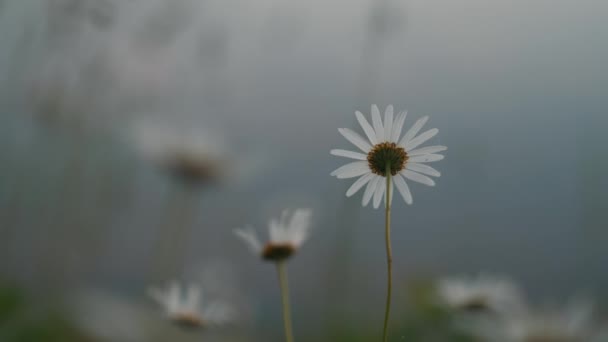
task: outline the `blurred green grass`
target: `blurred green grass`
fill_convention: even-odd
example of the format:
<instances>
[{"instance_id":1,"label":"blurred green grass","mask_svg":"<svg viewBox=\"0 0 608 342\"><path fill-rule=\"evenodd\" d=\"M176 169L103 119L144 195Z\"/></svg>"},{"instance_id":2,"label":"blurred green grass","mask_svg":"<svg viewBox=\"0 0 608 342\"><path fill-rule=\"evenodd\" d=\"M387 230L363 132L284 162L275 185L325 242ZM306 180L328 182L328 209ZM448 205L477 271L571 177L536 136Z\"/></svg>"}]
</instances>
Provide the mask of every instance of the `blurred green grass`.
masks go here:
<instances>
[{"instance_id":1,"label":"blurred green grass","mask_svg":"<svg viewBox=\"0 0 608 342\"><path fill-rule=\"evenodd\" d=\"M38 306L36 301L31 298L27 298L27 294L22 290L14 286L4 286L0 285L0 341L7 342L90 342L95 340L85 336L77 330L75 326L64 317L66 317L61 310L54 308L46 308Z\"/></svg>"}]
</instances>

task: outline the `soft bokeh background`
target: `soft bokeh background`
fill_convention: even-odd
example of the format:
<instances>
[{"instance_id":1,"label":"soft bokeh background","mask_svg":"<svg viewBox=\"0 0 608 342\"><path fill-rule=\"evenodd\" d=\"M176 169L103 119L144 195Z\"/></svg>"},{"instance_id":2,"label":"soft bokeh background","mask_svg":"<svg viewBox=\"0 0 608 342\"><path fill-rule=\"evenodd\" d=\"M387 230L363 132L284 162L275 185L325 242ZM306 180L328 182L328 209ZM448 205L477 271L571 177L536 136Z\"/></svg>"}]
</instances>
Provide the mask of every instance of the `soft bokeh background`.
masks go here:
<instances>
[{"instance_id":1,"label":"soft bokeh background","mask_svg":"<svg viewBox=\"0 0 608 342\"><path fill-rule=\"evenodd\" d=\"M415 118L430 114L430 125L441 130L435 142L449 146L446 159L435 165L443 172L435 188L413 185L414 205L395 202L393 237L397 292L393 322L396 337L410 315L409 284L453 274L499 273L510 276L523 286L532 302L556 301L579 293L593 298L601 318L608 309L608 160L606 151L608 122L608 2L600 0L425 1L421 0L260 1L230 0L0 0L0 293L0 321L6 341L41 341L20 331L40 330L44 340L73 341L150 341L175 335L184 340L201 340L198 333L182 333L162 321L162 312L145 296L145 288L174 279L198 281L235 301L241 317L232 326L208 333L217 341L264 341L281 339L280 308L274 269L251 256L230 230L249 223L261 229L284 208L311 207L315 211L313 237L290 266L296 335L305 341L329 341L377 336L382 317L385 280L383 212L360 206L360 195L347 199L344 194L350 182L333 179L328 174L343 162L329 155L328 149L349 147L336 128L355 127L354 110L368 113L371 103L408 110L410 126ZM170 174L153 158L155 141L162 145L165 134L209 141L222 165L218 177L197 187Z\"/></svg>"}]
</instances>

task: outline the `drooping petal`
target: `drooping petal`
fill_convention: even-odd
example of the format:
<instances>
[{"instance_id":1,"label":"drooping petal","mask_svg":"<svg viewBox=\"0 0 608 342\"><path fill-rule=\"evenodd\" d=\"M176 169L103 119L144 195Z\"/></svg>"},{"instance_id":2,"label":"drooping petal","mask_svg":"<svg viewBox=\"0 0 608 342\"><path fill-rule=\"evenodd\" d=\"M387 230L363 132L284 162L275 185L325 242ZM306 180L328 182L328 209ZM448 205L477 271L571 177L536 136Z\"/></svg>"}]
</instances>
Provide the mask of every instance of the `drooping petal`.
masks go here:
<instances>
[{"instance_id":1,"label":"drooping petal","mask_svg":"<svg viewBox=\"0 0 608 342\"><path fill-rule=\"evenodd\" d=\"M370 171L369 167L367 162L363 161L355 161L357 162L352 162L341 167L333 171L330 175L335 176L340 179L351 178L360 176Z\"/></svg>"},{"instance_id":2,"label":"drooping petal","mask_svg":"<svg viewBox=\"0 0 608 342\"><path fill-rule=\"evenodd\" d=\"M398 174L393 177L393 179L394 183L404 200L407 204L411 205L413 202L413 200L409 187L403 177L399 174Z\"/></svg>"},{"instance_id":3,"label":"drooping petal","mask_svg":"<svg viewBox=\"0 0 608 342\"><path fill-rule=\"evenodd\" d=\"M364 152L367 153L371 150L372 146L361 137L360 135L353 131L347 128L341 128L337 130L345 137L345 138L356 146Z\"/></svg>"},{"instance_id":4,"label":"drooping petal","mask_svg":"<svg viewBox=\"0 0 608 342\"><path fill-rule=\"evenodd\" d=\"M408 162L419 163L423 163L439 161L445 158L444 157L443 155L435 154L426 154L424 155L420 155L412 157L408 160Z\"/></svg>"},{"instance_id":5,"label":"drooping petal","mask_svg":"<svg viewBox=\"0 0 608 342\"><path fill-rule=\"evenodd\" d=\"M373 178L374 174L370 172L370 173L366 174L362 176L356 181L355 181L347 191L345 196L349 197L353 195L357 192Z\"/></svg>"},{"instance_id":6,"label":"drooping petal","mask_svg":"<svg viewBox=\"0 0 608 342\"><path fill-rule=\"evenodd\" d=\"M391 136L389 140L396 143L398 142L400 137L407 114L406 110L398 114L393 124Z\"/></svg>"},{"instance_id":7,"label":"drooping petal","mask_svg":"<svg viewBox=\"0 0 608 342\"><path fill-rule=\"evenodd\" d=\"M245 242L245 243L250 249L254 254L259 254L262 250L262 246L253 228L248 226L243 229L235 229L234 232L235 235Z\"/></svg>"},{"instance_id":8,"label":"drooping petal","mask_svg":"<svg viewBox=\"0 0 608 342\"><path fill-rule=\"evenodd\" d=\"M423 133L409 141L406 145L405 148L406 151L414 149L423 143L427 141L433 137L438 133L438 129L434 128Z\"/></svg>"},{"instance_id":9,"label":"drooping petal","mask_svg":"<svg viewBox=\"0 0 608 342\"><path fill-rule=\"evenodd\" d=\"M381 181L376 187L374 194L373 205L375 209L379 208L379 206L381 202L386 189L386 185L384 184L386 179L384 177L380 177Z\"/></svg>"},{"instance_id":10,"label":"drooping petal","mask_svg":"<svg viewBox=\"0 0 608 342\"><path fill-rule=\"evenodd\" d=\"M378 143L374 129L372 127L361 112L357 111L356 112L356 117L359 123L363 129L368 138L372 145L374 145Z\"/></svg>"},{"instance_id":11,"label":"drooping petal","mask_svg":"<svg viewBox=\"0 0 608 342\"><path fill-rule=\"evenodd\" d=\"M362 203L363 206L367 206L367 205L370 201L375 191L378 184L383 178L379 176L374 176L368 183L363 196Z\"/></svg>"},{"instance_id":12,"label":"drooping petal","mask_svg":"<svg viewBox=\"0 0 608 342\"><path fill-rule=\"evenodd\" d=\"M405 177L413 181L430 186L434 186L436 184L435 183L432 179L428 177L413 171L407 169L400 172Z\"/></svg>"},{"instance_id":13,"label":"drooping petal","mask_svg":"<svg viewBox=\"0 0 608 342\"><path fill-rule=\"evenodd\" d=\"M166 310L168 310L169 304L167 293L166 295L163 290L160 289L155 287L152 287L148 289L147 294L155 301Z\"/></svg>"},{"instance_id":14,"label":"drooping petal","mask_svg":"<svg viewBox=\"0 0 608 342\"><path fill-rule=\"evenodd\" d=\"M372 119L374 128L376 134L376 138L378 142L383 142L384 140L384 130L381 117L380 114L379 108L374 104L371 108Z\"/></svg>"},{"instance_id":15,"label":"drooping petal","mask_svg":"<svg viewBox=\"0 0 608 342\"><path fill-rule=\"evenodd\" d=\"M431 146L425 147L410 151L407 152L408 156L415 156L419 155L432 154L443 151L447 150L446 146L437 145L435 146Z\"/></svg>"},{"instance_id":16,"label":"drooping petal","mask_svg":"<svg viewBox=\"0 0 608 342\"><path fill-rule=\"evenodd\" d=\"M394 109L392 105L388 105L385 111L384 124L384 140L386 141L390 140L390 139L392 132L393 121Z\"/></svg>"},{"instance_id":17,"label":"drooping petal","mask_svg":"<svg viewBox=\"0 0 608 342\"><path fill-rule=\"evenodd\" d=\"M406 169L407 169L421 173L427 175L436 177L440 177L441 173L432 167L424 164L416 163L407 163L406 165Z\"/></svg>"},{"instance_id":18,"label":"drooping petal","mask_svg":"<svg viewBox=\"0 0 608 342\"><path fill-rule=\"evenodd\" d=\"M403 147L405 147L408 142L420 131L429 118L428 116L424 116L416 121L414 125L407 131L398 144L399 145Z\"/></svg>"}]
</instances>

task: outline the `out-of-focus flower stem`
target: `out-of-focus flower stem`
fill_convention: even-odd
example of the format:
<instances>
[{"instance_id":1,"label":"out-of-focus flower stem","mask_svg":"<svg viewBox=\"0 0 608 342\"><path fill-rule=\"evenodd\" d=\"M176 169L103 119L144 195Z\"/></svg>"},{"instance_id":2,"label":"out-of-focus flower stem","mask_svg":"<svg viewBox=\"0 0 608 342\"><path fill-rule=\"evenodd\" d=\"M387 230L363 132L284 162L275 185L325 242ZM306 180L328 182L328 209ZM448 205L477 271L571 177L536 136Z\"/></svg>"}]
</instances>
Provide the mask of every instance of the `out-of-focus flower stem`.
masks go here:
<instances>
[{"instance_id":1,"label":"out-of-focus flower stem","mask_svg":"<svg viewBox=\"0 0 608 342\"><path fill-rule=\"evenodd\" d=\"M292 326L291 315L291 309L289 299L289 289L287 275L286 262L287 261L283 260L276 263L280 286L282 299L284 328L287 342L294 342Z\"/></svg>"}]
</instances>

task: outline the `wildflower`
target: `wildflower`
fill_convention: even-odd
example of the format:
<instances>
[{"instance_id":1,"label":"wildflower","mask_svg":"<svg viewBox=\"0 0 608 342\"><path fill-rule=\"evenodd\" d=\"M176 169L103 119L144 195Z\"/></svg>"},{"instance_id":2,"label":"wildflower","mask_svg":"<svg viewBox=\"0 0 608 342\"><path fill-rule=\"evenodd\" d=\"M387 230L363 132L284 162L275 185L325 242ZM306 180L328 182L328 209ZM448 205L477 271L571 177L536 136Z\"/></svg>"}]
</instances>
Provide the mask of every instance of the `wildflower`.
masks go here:
<instances>
[{"instance_id":1,"label":"wildflower","mask_svg":"<svg viewBox=\"0 0 608 342\"><path fill-rule=\"evenodd\" d=\"M290 218L287 210L283 211L280 220L272 219L269 224L269 241L263 246L252 227L248 227L235 230L235 234L244 241L254 254L258 255L264 260L273 262L276 264L282 300L283 312L283 318L286 342L294 342L290 305L286 261L295 254L308 237L312 212L310 209L297 209Z\"/></svg>"},{"instance_id":2,"label":"wildflower","mask_svg":"<svg viewBox=\"0 0 608 342\"><path fill-rule=\"evenodd\" d=\"M439 133L437 129L431 129L418 135L424 124L428 121L428 117L421 118L401 137L402 131L406 116L406 112L400 112L394 121L393 105L389 105L386 109L383 122L377 105L371 105L372 127L361 112L356 112L357 119L368 139L367 141L357 133L347 128L337 129L345 138L360 149L364 153L338 149L331 149L330 154L356 160L333 171L331 175L340 179L359 177L347 191L346 196L350 197L365 186L362 202L363 207L367 205L373 197L373 208L378 208L383 198L385 205L385 231L387 266L387 293L382 341L388 341L388 325L392 294L392 251L390 233L390 216L393 190L395 186L407 204L412 204L413 200L410 190L405 178L433 187L436 183L428 176L439 177L441 173L425 163L442 160L444 156L436 153L446 150L445 146L439 146L418 147Z\"/></svg>"},{"instance_id":3,"label":"wildflower","mask_svg":"<svg viewBox=\"0 0 608 342\"><path fill-rule=\"evenodd\" d=\"M241 229L235 230L235 234L244 241L254 254L258 255L264 260L277 262L285 260L294 255L308 237L312 212L308 209L296 209L290 219L288 210L283 211L280 220L272 219L269 224L269 241L263 246L256 233L251 226Z\"/></svg>"},{"instance_id":4,"label":"wildflower","mask_svg":"<svg viewBox=\"0 0 608 342\"><path fill-rule=\"evenodd\" d=\"M438 296L445 305L452 309L472 313L507 314L521 314L525 309L525 305L519 288L507 278L487 275L480 275L475 277L446 278L439 281L437 288Z\"/></svg>"},{"instance_id":5,"label":"wildflower","mask_svg":"<svg viewBox=\"0 0 608 342\"><path fill-rule=\"evenodd\" d=\"M176 282L172 282L168 288L164 291L157 288L151 288L148 293L156 302L162 306L165 311L168 318L178 325L189 328L203 328L215 325L221 325L233 320L233 313L231 307L224 302L216 301L202 305L201 287L194 285L190 285L183 296L180 285Z\"/></svg>"},{"instance_id":6,"label":"wildflower","mask_svg":"<svg viewBox=\"0 0 608 342\"><path fill-rule=\"evenodd\" d=\"M171 126L148 122L143 122L135 127L135 134L136 142L145 157L167 171L177 179L189 184L200 184L218 181L224 174L224 168L226 163L225 152L220 141L211 137L207 134L189 129L181 130Z\"/></svg>"},{"instance_id":7,"label":"wildflower","mask_svg":"<svg viewBox=\"0 0 608 342\"><path fill-rule=\"evenodd\" d=\"M440 172L425 163L438 161L444 158L439 152L445 151L448 147L438 146L418 147L439 133L437 129L431 129L422 133L418 134L428 120L428 116L421 118L401 137L402 130L407 113L401 111L393 121L393 106L388 106L385 111L383 123L377 105L371 105L372 126L358 110L356 116L367 137L367 141L357 133L347 128L340 128L339 132L362 152L357 152L339 149L334 149L329 152L333 155L357 160L332 171L331 175L340 179L359 177L347 191L346 196L350 197L366 185L362 201L363 206L367 205L373 197L373 208L378 208L387 188L383 181L388 176L391 190L388 201L392 201L392 188L395 186L407 204L411 204L413 200L406 178L412 181L431 186L435 185L434 180L429 177L440 177Z\"/></svg>"},{"instance_id":8,"label":"wildflower","mask_svg":"<svg viewBox=\"0 0 608 342\"><path fill-rule=\"evenodd\" d=\"M505 324L505 337L500 341L517 342L573 342L590 341L591 337L594 333L593 314L593 310L592 306L589 302L579 301L573 301L561 310L550 310L546 309L529 312L523 315L513 315L509 316Z\"/></svg>"}]
</instances>

